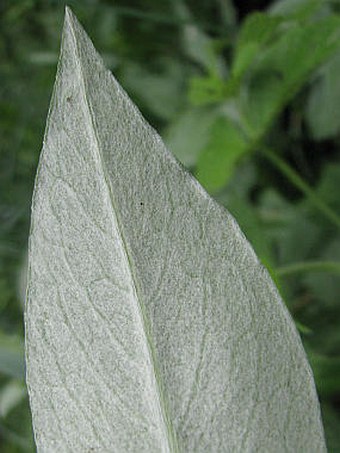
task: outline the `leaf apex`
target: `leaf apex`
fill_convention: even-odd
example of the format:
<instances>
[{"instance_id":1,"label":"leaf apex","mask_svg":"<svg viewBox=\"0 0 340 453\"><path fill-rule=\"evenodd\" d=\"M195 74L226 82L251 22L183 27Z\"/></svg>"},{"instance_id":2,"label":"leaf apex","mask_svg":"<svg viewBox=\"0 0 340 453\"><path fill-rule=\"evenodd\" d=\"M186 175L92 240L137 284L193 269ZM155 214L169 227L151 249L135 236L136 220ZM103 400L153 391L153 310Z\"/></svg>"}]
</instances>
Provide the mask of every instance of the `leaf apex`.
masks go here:
<instances>
[{"instance_id":1,"label":"leaf apex","mask_svg":"<svg viewBox=\"0 0 340 453\"><path fill-rule=\"evenodd\" d=\"M76 41L79 41L79 32L81 35L85 35L87 36L85 31L70 7L66 5L65 8L64 30L64 34L67 29L71 30L73 36Z\"/></svg>"},{"instance_id":2,"label":"leaf apex","mask_svg":"<svg viewBox=\"0 0 340 453\"><path fill-rule=\"evenodd\" d=\"M71 9L68 5L65 5L65 23L71 23L73 18L74 18L74 14Z\"/></svg>"},{"instance_id":3,"label":"leaf apex","mask_svg":"<svg viewBox=\"0 0 340 453\"><path fill-rule=\"evenodd\" d=\"M97 53L90 38L85 31L82 25L76 16L70 8L66 5L65 10L64 28L63 31L62 48L64 51L72 53L75 59L81 63L84 59L85 55L90 58L101 61L101 59Z\"/></svg>"}]
</instances>

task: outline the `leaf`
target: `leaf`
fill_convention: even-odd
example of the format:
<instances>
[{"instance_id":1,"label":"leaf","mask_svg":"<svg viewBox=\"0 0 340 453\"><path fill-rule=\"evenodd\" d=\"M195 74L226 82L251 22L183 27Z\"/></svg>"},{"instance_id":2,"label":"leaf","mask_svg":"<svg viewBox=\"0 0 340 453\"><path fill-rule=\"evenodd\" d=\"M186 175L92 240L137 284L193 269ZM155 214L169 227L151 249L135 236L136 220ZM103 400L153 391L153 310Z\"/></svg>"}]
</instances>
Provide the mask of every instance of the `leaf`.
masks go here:
<instances>
[{"instance_id":1,"label":"leaf","mask_svg":"<svg viewBox=\"0 0 340 453\"><path fill-rule=\"evenodd\" d=\"M240 99L242 114L246 120L248 132L253 141L258 141L266 131L268 127L279 112L293 97L303 85L313 71L339 49L340 25L340 18L334 15L304 26L299 25L291 27L276 41L258 56L252 68L246 92Z\"/></svg>"},{"instance_id":2,"label":"leaf","mask_svg":"<svg viewBox=\"0 0 340 453\"><path fill-rule=\"evenodd\" d=\"M196 62L210 74L218 76L219 72L219 67L223 63L219 60L214 47L214 41L194 24L191 23L183 27L182 36L183 46L186 53L191 60Z\"/></svg>"},{"instance_id":3,"label":"leaf","mask_svg":"<svg viewBox=\"0 0 340 453\"><path fill-rule=\"evenodd\" d=\"M215 120L219 113L217 109L205 108L191 108L178 115L175 121L170 124L165 134L165 142L169 148L186 168L196 165L198 157L200 153L207 143L210 127Z\"/></svg>"},{"instance_id":4,"label":"leaf","mask_svg":"<svg viewBox=\"0 0 340 453\"><path fill-rule=\"evenodd\" d=\"M207 105L216 103L221 101L226 98L227 89L230 89L226 84L219 76L214 75L210 75L206 77L198 77L196 76L191 78L189 85L188 97L190 102L193 106Z\"/></svg>"},{"instance_id":5,"label":"leaf","mask_svg":"<svg viewBox=\"0 0 340 453\"><path fill-rule=\"evenodd\" d=\"M225 117L219 116L210 129L208 142L200 154L197 165L197 178L208 191L215 191L222 188L228 180L232 174L235 166L248 149L248 145L241 133L229 118Z\"/></svg>"},{"instance_id":6,"label":"leaf","mask_svg":"<svg viewBox=\"0 0 340 453\"><path fill-rule=\"evenodd\" d=\"M270 6L269 10L271 14L278 16L285 16L288 18L297 19L301 21L304 21L308 19L319 10L323 7L327 10L328 6L324 0L277 0Z\"/></svg>"},{"instance_id":7,"label":"leaf","mask_svg":"<svg viewBox=\"0 0 340 453\"><path fill-rule=\"evenodd\" d=\"M19 337L15 336L11 336L7 335L0 331L0 373L4 374L4 375L13 377L23 379L24 375L24 353L23 342Z\"/></svg>"},{"instance_id":8,"label":"leaf","mask_svg":"<svg viewBox=\"0 0 340 453\"><path fill-rule=\"evenodd\" d=\"M283 20L279 17L275 17L265 13L255 12L255 13L248 15L240 31L233 61L232 72L233 77L238 78L242 76L250 64L259 53L261 47L269 41L273 36L278 26Z\"/></svg>"},{"instance_id":9,"label":"leaf","mask_svg":"<svg viewBox=\"0 0 340 453\"><path fill-rule=\"evenodd\" d=\"M67 9L59 65L35 187L30 238L28 292L25 318L26 334L27 380L38 451L198 452L203 451L321 451L325 449L318 402L311 372L296 329L273 284L231 216L211 199L201 187L174 159L103 64L85 33Z\"/></svg>"},{"instance_id":10,"label":"leaf","mask_svg":"<svg viewBox=\"0 0 340 453\"><path fill-rule=\"evenodd\" d=\"M124 64L123 78L125 83L130 89L145 105L151 113L163 119L169 119L174 117L180 108L183 97L182 89L183 81L182 67L174 61L165 59L162 61L158 61L159 68L157 72L153 73L146 70L136 64Z\"/></svg>"},{"instance_id":11,"label":"leaf","mask_svg":"<svg viewBox=\"0 0 340 453\"><path fill-rule=\"evenodd\" d=\"M268 237L264 234L265 226L261 220L259 214L251 203L240 197L236 197L228 204L229 209L234 216L237 217L239 225L245 233L248 239L252 245L255 251L262 261L267 263L272 262L272 251L269 245Z\"/></svg>"},{"instance_id":12,"label":"leaf","mask_svg":"<svg viewBox=\"0 0 340 453\"><path fill-rule=\"evenodd\" d=\"M25 387L23 383L13 379L10 382L0 389L0 418L6 418L9 413L17 406L19 405L26 395L26 391Z\"/></svg>"},{"instance_id":13,"label":"leaf","mask_svg":"<svg viewBox=\"0 0 340 453\"><path fill-rule=\"evenodd\" d=\"M320 70L320 78L312 90L308 100L306 112L306 118L312 137L317 140L327 139L336 136L340 131L340 84L338 75L340 70L340 53L338 53Z\"/></svg>"}]
</instances>

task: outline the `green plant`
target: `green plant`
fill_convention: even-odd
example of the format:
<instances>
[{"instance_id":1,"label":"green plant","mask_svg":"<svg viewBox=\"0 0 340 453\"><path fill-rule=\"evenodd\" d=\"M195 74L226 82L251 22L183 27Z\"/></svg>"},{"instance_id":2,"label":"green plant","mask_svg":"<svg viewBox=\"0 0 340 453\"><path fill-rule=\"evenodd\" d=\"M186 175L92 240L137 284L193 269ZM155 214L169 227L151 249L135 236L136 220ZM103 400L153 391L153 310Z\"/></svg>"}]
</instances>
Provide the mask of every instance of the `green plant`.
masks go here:
<instances>
[{"instance_id":1,"label":"green plant","mask_svg":"<svg viewBox=\"0 0 340 453\"><path fill-rule=\"evenodd\" d=\"M325 451L325 446L318 401L311 372L295 327L271 280L231 216L209 196L166 150L159 137L147 124L99 58L85 33L70 11L66 10L62 48L33 199L29 257L28 297L26 312L26 345L27 379L37 446L39 451L224 451Z\"/></svg>"},{"instance_id":2,"label":"green plant","mask_svg":"<svg viewBox=\"0 0 340 453\"><path fill-rule=\"evenodd\" d=\"M223 0L114 0L69 0L72 6L101 50L104 60L148 120L160 133L167 145L178 158L233 215L274 280L299 330L313 371L320 400L328 450L336 453L340 450L339 413L340 377L340 324L339 285L340 238L337 218L340 214L339 196L340 154L339 50L327 33L327 24L335 24L339 17L339 3L334 0L290 0L242 2ZM60 2L32 0L1 0L0 5L0 369L0 451L6 453L34 452L31 418L24 381L22 309L24 304L26 253L31 198L46 114L57 63L60 34L64 12ZM277 78L291 80L297 74L304 75L292 87L273 114L259 143L253 148L248 123L260 123L262 108L270 110L277 101ZM274 47L283 55L283 70L277 60ZM282 45L293 37L296 42L285 50ZM292 58L292 51L296 48L297 57ZM316 51L318 62L312 63ZM337 28L333 25L336 42Z\"/></svg>"}]
</instances>

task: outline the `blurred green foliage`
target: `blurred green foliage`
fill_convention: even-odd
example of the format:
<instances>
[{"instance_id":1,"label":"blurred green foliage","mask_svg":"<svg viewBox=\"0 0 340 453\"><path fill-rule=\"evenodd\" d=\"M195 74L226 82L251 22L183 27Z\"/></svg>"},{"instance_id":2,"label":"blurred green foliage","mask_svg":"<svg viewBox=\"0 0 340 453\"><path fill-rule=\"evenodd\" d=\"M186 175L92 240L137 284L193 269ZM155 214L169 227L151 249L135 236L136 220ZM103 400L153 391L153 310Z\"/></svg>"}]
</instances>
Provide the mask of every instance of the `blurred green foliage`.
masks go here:
<instances>
[{"instance_id":1,"label":"blurred green foliage","mask_svg":"<svg viewBox=\"0 0 340 453\"><path fill-rule=\"evenodd\" d=\"M263 262L268 267L299 329L313 369L320 398L329 451L340 451L340 184L340 2L336 0L296 0L233 2L226 0L115 0L70 0L69 4L84 25L110 68L153 126L159 130L170 148L215 198L232 212ZM29 408L24 383L23 340L23 310L25 286L25 266L31 194L56 67L65 5L57 0L0 0L0 299L0 450L5 453L34 451Z\"/></svg>"}]
</instances>

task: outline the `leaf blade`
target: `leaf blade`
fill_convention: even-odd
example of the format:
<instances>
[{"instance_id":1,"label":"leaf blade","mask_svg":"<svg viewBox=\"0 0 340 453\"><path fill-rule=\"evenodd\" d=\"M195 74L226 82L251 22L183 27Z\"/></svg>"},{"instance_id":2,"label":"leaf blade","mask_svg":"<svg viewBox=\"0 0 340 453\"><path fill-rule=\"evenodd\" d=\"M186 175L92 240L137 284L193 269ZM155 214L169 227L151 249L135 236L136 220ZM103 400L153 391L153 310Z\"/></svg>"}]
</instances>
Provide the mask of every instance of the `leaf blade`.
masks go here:
<instances>
[{"instance_id":1,"label":"leaf blade","mask_svg":"<svg viewBox=\"0 0 340 453\"><path fill-rule=\"evenodd\" d=\"M245 451L258 448L262 451L307 448L311 451L324 451L324 440L313 379L296 330L271 281L231 216L215 203L189 174L180 167L102 63L87 36L75 19L68 13L55 95L52 103L34 197L30 243L30 279L26 312L26 342L29 390L38 449L52 451L59 449L75 451L86 448L133 451ZM71 54L64 49L66 45L73 45Z\"/></svg>"},{"instance_id":2,"label":"leaf blade","mask_svg":"<svg viewBox=\"0 0 340 453\"><path fill-rule=\"evenodd\" d=\"M36 344L40 346L40 355L45 357L46 365L54 369L60 388L65 388L65 395L54 394L54 400L71 400L64 422L56 415L57 424L52 422L50 413L58 411L46 395L41 399L46 405L35 411L33 388L31 392L32 412L36 412L37 424L44 426L44 418L67 433L68 441L49 429L51 439L47 438L40 440L37 434L37 445L43 449L68 448L73 451L84 445L67 431L67 425L72 426L72 418L77 419L78 411L84 411L84 419L80 425L87 445L97 448L109 448L112 443L117 449L129 449L138 435L141 446L145 441L144 450L155 451L161 444L164 452L168 450L154 373L148 372L151 362L136 293L105 178L102 172L102 163L82 80L83 76L80 68L71 14L66 13L61 59L39 171L35 193L35 216L32 224L30 254L38 257L30 262L31 272L35 272L35 290L41 285L56 289L48 294L53 306L47 308L38 328L27 326L32 342L37 334ZM106 411L101 414L96 410L87 414L83 406L95 405L90 395L81 391L81 382L64 377L63 366L76 375L75 368L80 368L84 374L88 363L93 370L91 378L87 378L89 388L97 389L95 398L107 406ZM58 324L63 336L63 341L55 347L52 340L56 332L47 332L46 322L55 312L59 314ZM139 403L136 408L117 394L113 396L115 389L110 382L110 372L115 368L116 386L121 389L121 394L129 390ZM122 319L132 339L131 346L119 340L119 336L123 337L118 325L109 323L114 314L116 319ZM124 298L127 306L115 315L104 301L113 297ZM122 352L136 358L131 362L134 366L125 370L115 362ZM82 327L77 320L78 316L89 325L96 324L111 341L106 343L104 336ZM110 435L111 426L117 424L125 435L124 439ZM72 139L72 129L76 130L78 121L85 125L76 138L78 143ZM48 271L47 281L39 275L35 267L43 265ZM115 245L110 252L105 242L111 236ZM93 301L97 293L101 293L102 304L95 305ZM133 387L150 389L141 397ZM53 151L55 147L59 163L53 165ZM70 300L79 308L73 312L68 307ZM70 151L64 156L58 156L58 148ZM58 103L70 113L65 119ZM134 413L142 419L134 423L130 415ZM48 389L51 383L41 382L40 389ZM43 255L48 248L51 259L49 263ZM95 237L96 251L87 240ZM35 368L39 371L39 358L36 354ZM65 348L69 353L61 359L60 354ZM60 444L53 444L53 436L60 439ZM28 376L36 371L31 363ZM54 130L54 124L60 123L61 130ZM118 414L108 420L109 412ZM81 306L81 297L88 305ZM71 357L75 350L80 357ZM38 304L40 296L38 292L35 296ZM126 423L118 423L118 416ZM110 282L112 276L119 282ZM82 256L82 251L87 249L86 256ZM48 356L48 349L52 349L53 353ZM150 402L149 395L156 401ZM78 227L79 222L85 234ZM40 243L34 243L37 236ZM27 310L33 309L28 303ZM36 377L38 384L42 378ZM97 417L97 422L93 421L93 416ZM45 183L44 190L39 188Z\"/></svg>"}]
</instances>

